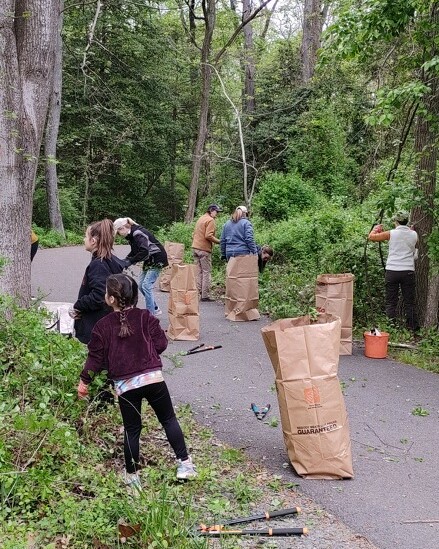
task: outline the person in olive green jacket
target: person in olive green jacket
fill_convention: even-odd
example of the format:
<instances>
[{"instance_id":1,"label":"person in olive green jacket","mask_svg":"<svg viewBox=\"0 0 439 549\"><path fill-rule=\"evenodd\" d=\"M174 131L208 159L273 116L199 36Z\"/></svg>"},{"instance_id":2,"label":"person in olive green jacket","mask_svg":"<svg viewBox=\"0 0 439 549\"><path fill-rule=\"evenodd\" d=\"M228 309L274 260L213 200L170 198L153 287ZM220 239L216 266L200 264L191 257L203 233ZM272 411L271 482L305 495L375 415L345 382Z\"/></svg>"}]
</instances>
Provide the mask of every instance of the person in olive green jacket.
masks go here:
<instances>
[{"instance_id":1,"label":"person in olive green jacket","mask_svg":"<svg viewBox=\"0 0 439 549\"><path fill-rule=\"evenodd\" d=\"M197 268L197 287L201 297L201 301L213 301L209 294L210 293L212 264L211 257L212 249L214 243L219 243L220 241L215 234L216 230L215 219L218 213L223 210L217 205L212 203L208 208L206 213L201 216L196 223L193 235L192 248L194 260Z\"/></svg>"}]
</instances>

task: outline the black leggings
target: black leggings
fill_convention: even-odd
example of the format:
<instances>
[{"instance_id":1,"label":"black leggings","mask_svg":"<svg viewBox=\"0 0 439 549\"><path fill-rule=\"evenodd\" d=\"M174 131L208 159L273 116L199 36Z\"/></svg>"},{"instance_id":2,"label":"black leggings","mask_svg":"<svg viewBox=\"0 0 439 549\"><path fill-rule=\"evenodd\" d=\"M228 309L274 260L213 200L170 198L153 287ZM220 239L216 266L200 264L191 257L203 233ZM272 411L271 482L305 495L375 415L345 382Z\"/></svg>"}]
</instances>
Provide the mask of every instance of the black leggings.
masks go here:
<instances>
[{"instance_id":1,"label":"black leggings","mask_svg":"<svg viewBox=\"0 0 439 549\"><path fill-rule=\"evenodd\" d=\"M183 434L175 414L172 403L166 383L162 382L150 384L126 392L120 395L118 399L124 426L124 452L126 471L133 474L139 467L139 440L142 427L141 410L142 400L146 399L154 411L158 419L165 431L167 438L175 453L177 458L185 461L188 457L188 455Z\"/></svg>"},{"instance_id":2,"label":"black leggings","mask_svg":"<svg viewBox=\"0 0 439 549\"><path fill-rule=\"evenodd\" d=\"M397 319L397 309L399 294L399 289L401 289L408 328L413 331L417 331L419 326L415 309L415 275L414 271L398 271L386 270L385 278L386 288L386 314L391 319Z\"/></svg>"},{"instance_id":3,"label":"black leggings","mask_svg":"<svg viewBox=\"0 0 439 549\"><path fill-rule=\"evenodd\" d=\"M31 263L34 257L37 252L39 244L39 243L38 239L36 242L32 243L31 244Z\"/></svg>"}]
</instances>

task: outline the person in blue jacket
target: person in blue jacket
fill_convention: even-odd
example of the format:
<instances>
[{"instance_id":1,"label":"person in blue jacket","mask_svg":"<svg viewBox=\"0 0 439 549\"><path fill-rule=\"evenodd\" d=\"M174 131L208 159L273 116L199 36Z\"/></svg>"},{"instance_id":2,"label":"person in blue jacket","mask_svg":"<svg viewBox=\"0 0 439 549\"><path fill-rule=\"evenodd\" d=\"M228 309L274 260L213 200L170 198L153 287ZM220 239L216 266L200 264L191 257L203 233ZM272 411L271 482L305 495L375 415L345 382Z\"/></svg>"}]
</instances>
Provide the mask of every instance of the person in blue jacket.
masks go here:
<instances>
[{"instance_id":1,"label":"person in blue jacket","mask_svg":"<svg viewBox=\"0 0 439 549\"><path fill-rule=\"evenodd\" d=\"M82 281L77 300L74 304L70 316L75 319L74 328L77 339L85 344L89 343L94 325L102 318L113 310L105 303L106 280L109 275L122 273L125 266L124 262L112 254L114 242L114 232L112 220L105 219L94 223L87 227L84 241L85 249L92 254L91 261L87 267Z\"/></svg>"},{"instance_id":2,"label":"person in blue jacket","mask_svg":"<svg viewBox=\"0 0 439 549\"><path fill-rule=\"evenodd\" d=\"M246 206L238 206L232 215L231 219L226 222L223 228L220 241L221 253L221 258L228 260L232 257L248 255L258 255L258 249L254 237L253 227L251 223L248 219L248 211Z\"/></svg>"}]
</instances>

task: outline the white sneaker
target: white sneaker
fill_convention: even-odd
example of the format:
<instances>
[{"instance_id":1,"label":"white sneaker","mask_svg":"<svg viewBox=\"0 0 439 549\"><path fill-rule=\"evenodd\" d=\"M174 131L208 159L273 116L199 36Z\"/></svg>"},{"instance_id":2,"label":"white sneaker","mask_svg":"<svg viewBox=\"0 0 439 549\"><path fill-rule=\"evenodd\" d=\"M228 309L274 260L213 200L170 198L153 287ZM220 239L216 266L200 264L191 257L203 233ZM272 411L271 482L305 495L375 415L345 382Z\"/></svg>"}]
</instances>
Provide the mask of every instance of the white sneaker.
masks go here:
<instances>
[{"instance_id":1,"label":"white sneaker","mask_svg":"<svg viewBox=\"0 0 439 549\"><path fill-rule=\"evenodd\" d=\"M197 477L198 474L190 456L189 456L187 460L183 461L178 459L177 479L191 479Z\"/></svg>"},{"instance_id":2,"label":"white sneaker","mask_svg":"<svg viewBox=\"0 0 439 549\"><path fill-rule=\"evenodd\" d=\"M154 312L154 316L159 316L163 314L161 308L160 310L157 306L157 308L155 308Z\"/></svg>"}]
</instances>

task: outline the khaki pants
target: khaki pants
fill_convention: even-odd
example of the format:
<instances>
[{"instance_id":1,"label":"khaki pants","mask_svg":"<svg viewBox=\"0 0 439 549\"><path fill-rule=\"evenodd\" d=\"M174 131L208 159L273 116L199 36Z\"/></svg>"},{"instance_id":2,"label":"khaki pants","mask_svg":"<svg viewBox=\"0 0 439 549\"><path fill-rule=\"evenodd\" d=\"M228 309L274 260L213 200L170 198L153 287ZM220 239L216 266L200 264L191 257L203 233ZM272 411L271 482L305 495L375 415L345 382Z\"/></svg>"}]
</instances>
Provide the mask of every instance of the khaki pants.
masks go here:
<instances>
[{"instance_id":1,"label":"khaki pants","mask_svg":"<svg viewBox=\"0 0 439 549\"><path fill-rule=\"evenodd\" d=\"M197 288L200 294L202 299L209 297L210 288L211 284L211 272L212 266L211 257L211 253L206 251L193 248L193 255L197 270Z\"/></svg>"}]
</instances>

